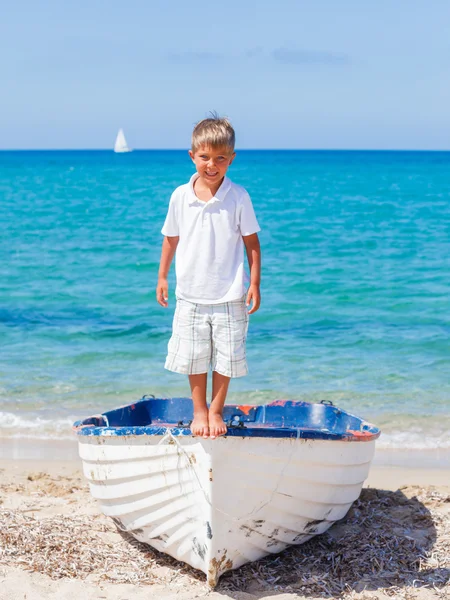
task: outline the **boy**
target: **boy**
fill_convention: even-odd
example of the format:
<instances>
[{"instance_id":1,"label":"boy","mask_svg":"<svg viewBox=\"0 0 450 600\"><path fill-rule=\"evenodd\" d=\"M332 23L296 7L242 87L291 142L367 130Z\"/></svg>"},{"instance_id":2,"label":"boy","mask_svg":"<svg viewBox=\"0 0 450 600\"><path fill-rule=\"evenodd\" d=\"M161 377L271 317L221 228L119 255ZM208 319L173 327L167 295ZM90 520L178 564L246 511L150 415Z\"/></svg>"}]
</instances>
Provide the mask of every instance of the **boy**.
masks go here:
<instances>
[{"instance_id":1,"label":"boy","mask_svg":"<svg viewBox=\"0 0 450 600\"><path fill-rule=\"evenodd\" d=\"M197 170L188 183L177 188L171 196L168 212L162 231L164 235L156 294L158 303L164 307L168 306L168 272L176 250L177 302L165 369L188 375L191 389L194 413L191 429L192 435L215 438L226 433L227 429L222 417L230 378L247 374L245 346L249 314L256 312L260 305L260 276L261 260L260 247L257 233L260 229L248 193L225 176L234 159L235 132L228 120L214 115L197 123L193 131L190 156ZM212 398L208 412L206 396L208 369L212 368ZM246 294L244 263L244 246L246 251L250 270L250 285Z\"/></svg>"}]
</instances>

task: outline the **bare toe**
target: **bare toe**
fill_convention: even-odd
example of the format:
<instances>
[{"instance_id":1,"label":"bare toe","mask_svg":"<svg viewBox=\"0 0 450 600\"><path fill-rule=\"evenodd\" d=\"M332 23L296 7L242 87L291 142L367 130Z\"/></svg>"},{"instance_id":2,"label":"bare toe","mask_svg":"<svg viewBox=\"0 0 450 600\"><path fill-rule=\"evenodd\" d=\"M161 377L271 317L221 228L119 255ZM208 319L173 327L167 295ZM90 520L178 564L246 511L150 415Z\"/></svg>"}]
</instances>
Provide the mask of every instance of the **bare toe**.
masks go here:
<instances>
[{"instance_id":1,"label":"bare toe","mask_svg":"<svg viewBox=\"0 0 450 600\"><path fill-rule=\"evenodd\" d=\"M211 414L210 412L209 419L209 423L210 435L211 439L215 439L215 438L223 435L227 432L227 428L223 420L222 415L218 414Z\"/></svg>"},{"instance_id":2,"label":"bare toe","mask_svg":"<svg viewBox=\"0 0 450 600\"><path fill-rule=\"evenodd\" d=\"M203 436L203 438L209 438L209 431L208 414L206 413L203 415L196 416L195 415L190 427L193 436Z\"/></svg>"}]
</instances>

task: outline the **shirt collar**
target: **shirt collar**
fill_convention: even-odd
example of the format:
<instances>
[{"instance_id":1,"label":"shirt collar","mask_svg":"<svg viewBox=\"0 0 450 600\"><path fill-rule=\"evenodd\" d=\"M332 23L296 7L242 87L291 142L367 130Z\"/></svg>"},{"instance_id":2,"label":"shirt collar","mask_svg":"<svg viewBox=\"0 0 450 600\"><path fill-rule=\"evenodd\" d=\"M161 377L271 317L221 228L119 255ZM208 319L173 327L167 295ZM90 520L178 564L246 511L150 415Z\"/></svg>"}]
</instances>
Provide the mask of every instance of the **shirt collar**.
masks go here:
<instances>
[{"instance_id":1,"label":"shirt collar","mask_svg":"<svg viewBox=\"0 0 450 600\"><path fill-rule=\"evenodd\" d=\"M215 202L222 201L225 197L231 186L231 182L229 178L225 176L223 180L221 185L214 196L209 201L205 202L198 199L195 193L194 188L194 184L195 180L199 177L198 173L194 173L190 179L189 184L189 189L190 193L189 196L188 201L190 205L194 204L195 202L199 202L206 205L211 204Z\"/></svg>"}]
</instances>

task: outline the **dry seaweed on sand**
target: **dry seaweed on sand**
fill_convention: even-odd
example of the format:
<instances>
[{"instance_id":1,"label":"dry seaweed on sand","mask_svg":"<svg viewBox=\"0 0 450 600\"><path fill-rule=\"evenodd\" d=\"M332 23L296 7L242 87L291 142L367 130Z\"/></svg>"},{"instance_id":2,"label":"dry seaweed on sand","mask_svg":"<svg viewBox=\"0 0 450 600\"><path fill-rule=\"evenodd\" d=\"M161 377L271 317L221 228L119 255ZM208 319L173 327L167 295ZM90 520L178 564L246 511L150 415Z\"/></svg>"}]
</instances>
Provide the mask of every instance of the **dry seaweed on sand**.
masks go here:
<instances>
[{"instance_id":1,"label":"dry seaweed on sand","mask_svg":"<svg viewBox=\"0 0 450 600\"><path fill-rule=\"evenodd\" d=\"M111 525L100 518L93 519L88 516L56 516L40 520L16 511L0 510L0 517L0 564L16 566L31 571L43 573L54 579L65 577L83 579L94 573L100 577L107 577L122 582L131 582L149 583L153 578L151 571L153 561L144 553L137 551L133 545L124 541L108 540L103 534L116 529Z\"/></svg>"},{"instance_id":2,"label":"dry seaweed on sand","mask_svg":"<svg viewBox=\"0 0 450 600\"><path fill-rule=\"evenodd\" d=\"M291 592L307 596L350 598L365 590L377 590L394 598L414 599L420 588L427 588L438 598L450 597L450 497L431 488L414 487L393 492L365 489L345 519L326 533L278 555L263 559L226 574L220 580L219 591ZM52 516L39 519L17 510L2 509L0 513L0 564L43 573L54 579L65 577L83 579L90 577L122 583L170 583L176 585L204 585L204 576L197 571L123 534L119 535L112 521L103 516Z\"/></svg>"},{"instance_id":3,"label":"dry seaweed on sand","mask_svg":"<svg viewBox=\"0 0 450 600\"><path fill-rule=\"evenodd\" d=\"M157 552L147 545L139 542L130 536L118 531L113 522L102 515L64 516L60 515L39 519L16 510L0 509L0 565L19 567L31 572L36 572L44 574L55 580L63 578L108 580L117 583L147 584L152 583L165 583L179 579L179 584L183 586L184 580L182 575L190 574L192 581L199 580L199 572ZM171 569L163 568L168 566L175 567Z\"/></svg>"},{"instance_id":4,"label":"dry seaweed on sand","mask_svg":"<svg viewBox=\"0 0 450 600\"><path fill-rule=\"evenodd\" d=\"M344 520L325 533L300 546L294 547L273 558L269 557L246 565L239 570L225 575L221 584L223 589L233 590L244 589L245 581L257 580L265 590L290 591L305 595L350 598L352 594L366 590L382 590L385 595L397 598L415 598L418 588L425 587L436 592L435 598L450 596L450 496L429 488L410 487L394 492L365 489Z\"/></svg>"}]
</instances>

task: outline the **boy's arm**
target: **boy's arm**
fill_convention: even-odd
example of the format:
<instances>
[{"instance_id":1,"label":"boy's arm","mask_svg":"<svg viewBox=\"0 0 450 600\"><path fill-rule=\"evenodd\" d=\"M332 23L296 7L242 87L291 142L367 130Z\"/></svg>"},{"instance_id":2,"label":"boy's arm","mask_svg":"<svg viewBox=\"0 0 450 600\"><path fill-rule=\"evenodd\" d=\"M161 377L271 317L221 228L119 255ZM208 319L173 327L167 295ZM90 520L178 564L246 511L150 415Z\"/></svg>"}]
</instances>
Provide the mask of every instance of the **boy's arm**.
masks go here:
<instances>
[{"instance_id":1,"label":"boy's arm","mask_svg":"<svg viewBox=\"0 0 450 600\"><path fill-rule=\"evenodd\" d=\"M243 236L243 240L245 245L250 272L250 286L247 294L246 305L249 306L252 300L253 302L252 308L249 311L249 315L257 311L260 305L261 300L260 291L261 265L261 252L259 240L257 233L246 236Z\"/></svg>"},{"instance_id":2,"label":"boy's arm","mask_svg":"<svg viewBox=\"0 0 450 600\"><path fill-rule=\"evenodd\" d=\"M175 254L179 239L179 236L172 236L174 237L165 236L162 245L160 264L158 276L158 281L156 291L156 297L159 304L164 307L168 307L168 281L167 279L171 263Z\"/></svg>"}]
</instances>

